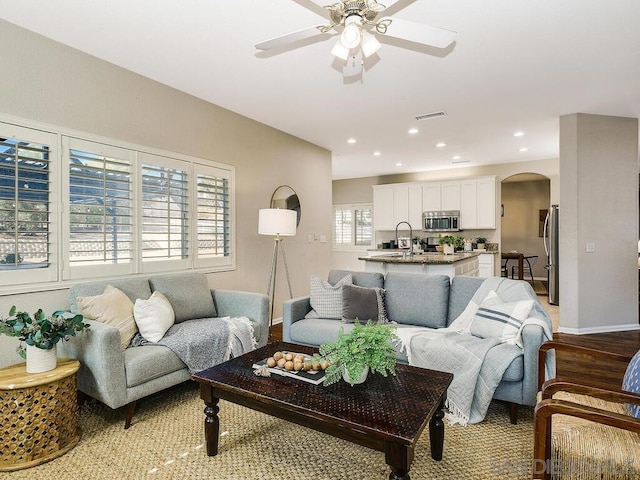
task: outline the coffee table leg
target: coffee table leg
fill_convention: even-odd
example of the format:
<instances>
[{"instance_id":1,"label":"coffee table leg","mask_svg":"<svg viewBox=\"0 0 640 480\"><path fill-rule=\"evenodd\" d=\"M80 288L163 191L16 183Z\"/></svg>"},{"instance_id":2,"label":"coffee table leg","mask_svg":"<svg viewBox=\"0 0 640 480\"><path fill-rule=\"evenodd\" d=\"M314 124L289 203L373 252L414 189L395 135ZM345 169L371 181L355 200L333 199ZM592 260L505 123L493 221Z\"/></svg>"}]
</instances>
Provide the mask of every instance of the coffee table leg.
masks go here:
<instances>
[{"instance_id":1,"label":"coffee table leg","mask_svg":"<svg viewBox=\"0 0 640 480\"><path fill-rule=\"evenodd\" d=\"M429 423L430 440L431 450L431 455L433 459L438 461L442 460L443 455L444 435L444 421L443 423L444 413L443 409L444 405L444 401L441 401L436 411L433 415Z\"/></svg>"},{"instance_id":2,"label":"coffee table leg","mask_svg":"<svg viewBox=\"0 0 640 480\"><path fill-rule=\"evenodd\" d=\"M214 397L212 397L210 401L205 401L206 405L204 409L205 416L205 437L207 453L208 456L214 456L218 454L219 431L219 419L218 415L219 409L218 405L219 399Z\"/></svg>"},{"instance_id":3,"label":"coffee table leg","mask_svg":"<svg viewBox=\"0 0 640 480\"><path fill-rule=\"evenodd\" d=\"M409 471L413 458L414 450L412 446L389 442L385 444L385 461L391 469L389 480L410 480Z\"/></svg>"}]
</instances>

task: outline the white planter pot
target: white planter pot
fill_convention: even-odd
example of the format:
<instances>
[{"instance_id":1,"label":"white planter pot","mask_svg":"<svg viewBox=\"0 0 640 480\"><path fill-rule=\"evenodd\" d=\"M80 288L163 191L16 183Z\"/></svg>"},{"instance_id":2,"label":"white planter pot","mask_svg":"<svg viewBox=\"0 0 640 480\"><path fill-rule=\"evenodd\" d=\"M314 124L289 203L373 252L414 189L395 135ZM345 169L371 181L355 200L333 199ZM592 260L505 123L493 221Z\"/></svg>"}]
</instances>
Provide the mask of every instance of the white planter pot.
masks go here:
<instances>
[{"instance_id":1,"label":"white planter pot","mask_svg":"<svg viewBox=\"0 0 640 480\"><path fill-rule=\"evenodd\" d=\"M43 349L33 346L27 345L26 350L26 369L27 373L41 373L55 369L57 365L57 349L55 344L51 350Z\"/></svg>"},{"instance_id":2,"label":"white planter pot","mask_svg":"<svg viewBox=\"0 0 640 480\"><path fill-rule=\"evenodd\" d=\"M444 244L443 247L444 247L443 252L445 254L453 254L454 252L454 248L456 248L452 245L450 245Z\"/></svg>"},{"instance_id":3,"label":"white planter pot","mask_svg":"<svg viewBox=\"0 0 640 480\"><path fill-rule=\"evenodd\" d=\"M349 376L347 371L345 370L343 374L343 378L345 382L349 383L352 385L359 384L363 383L366 379L369 372L369 368L370 367L366 366L365 367L362 374L359 379L357 379L352 381Z\"/></svg>"}]
</instances>

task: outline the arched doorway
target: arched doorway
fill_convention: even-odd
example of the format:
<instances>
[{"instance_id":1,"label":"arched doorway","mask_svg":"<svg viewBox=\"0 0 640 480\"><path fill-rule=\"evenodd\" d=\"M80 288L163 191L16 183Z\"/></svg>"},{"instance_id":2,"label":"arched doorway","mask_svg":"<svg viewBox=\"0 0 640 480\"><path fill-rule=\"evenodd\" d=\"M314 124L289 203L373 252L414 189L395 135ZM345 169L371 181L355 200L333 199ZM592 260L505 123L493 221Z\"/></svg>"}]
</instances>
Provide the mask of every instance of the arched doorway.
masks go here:
<instances>
[{"instance_id":1,"label":"arched doorway","mask_svg":"<svg viewBox=\"0 0 640 480\"><path fill-rule=\"evenodd\" d=\"M542 234L544 219L550 206L550 178L536 173L518 173L503 180L501 186L501 196L502 202L501 215L501 252L517 251L531 257L530 262L536 290L542 286L546 286L547 274L545 267L547 261ZM532 281L528 271L525 279ZM512 261L507 275L511 276Z\"/></svg>"}]
</instances>

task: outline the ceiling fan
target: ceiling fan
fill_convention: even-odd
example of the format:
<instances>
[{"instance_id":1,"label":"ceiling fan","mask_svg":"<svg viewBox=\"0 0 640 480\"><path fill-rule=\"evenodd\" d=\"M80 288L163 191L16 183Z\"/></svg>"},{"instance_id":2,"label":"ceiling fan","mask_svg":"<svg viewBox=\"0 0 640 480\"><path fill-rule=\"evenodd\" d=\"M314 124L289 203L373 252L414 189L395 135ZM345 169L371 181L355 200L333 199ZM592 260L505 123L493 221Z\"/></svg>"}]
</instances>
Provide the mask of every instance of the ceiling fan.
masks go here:
<instances>
[{"instance_id":1,"label":"ceiling fan","mask_svg":"<svg viewBox=\"0 0 640 480\"><path fill-rule=\"evenodd\" d=\"M281 48L302 40L321 35L329 37L340 34L330 53L344 61L343 76L348 77L359 75L363 67L363 59L374 54L381 47L376 34L434 47L445 48L456 40L456 32L400 19L394 19L387 17L379 18L388 8L376 0L359 0L355 1L344 0L323 7L328 13L330 24L320 24L270 39L255 45L258 50L271 50Z\"/></svg>"}]
</instances>

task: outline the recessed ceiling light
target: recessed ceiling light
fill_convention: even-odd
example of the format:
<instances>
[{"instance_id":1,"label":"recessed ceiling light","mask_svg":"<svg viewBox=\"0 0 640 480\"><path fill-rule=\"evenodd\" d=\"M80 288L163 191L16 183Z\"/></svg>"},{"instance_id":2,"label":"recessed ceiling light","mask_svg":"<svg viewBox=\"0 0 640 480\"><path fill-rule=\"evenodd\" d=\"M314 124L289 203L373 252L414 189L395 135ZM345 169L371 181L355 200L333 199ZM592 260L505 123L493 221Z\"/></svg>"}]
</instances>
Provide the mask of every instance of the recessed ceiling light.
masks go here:
<instances>
[{"instance_id":1,"label":"recessed ceiling light","mask_svg":"<svg viewBox=\"0 0 640 480\"><path fill-rule=\"evenodd\" d=\"M520 131L516 131L513 135L515 137L520 137L524 136L524 132Z\"/></svg>"},{"instance_id":2,"label":"recessed ceiling light","mask_svg":"<svg viewBox=\"0 0 640 480\"><path fill-rule=\"evenodd\" d=\"M528 148L527 147L523 147L519 149L519 152L524 152L528 151Z\"/></svg>"},{"instance_id":3,"label":"recessed ceiling light","mask_svg":"<svg viewBox=\"0 0 640 480\"><path fill-rule=\"evenodd\" d=\"M447 144L443 142L440 142L435 145L438 148L443 148L447 146Z\"/></svg>"},{"instance_id":4,"label":"recessed ceiling light","mask_svg":"<svg viewBox=\"0 0 640 480\"><path fill-rule=\"evenodd\" d=\"M420 131L416 128L410 128L408 131L408 133L413 135L418 133Z\"/></svg>"},{"instance_id":5,"label":"recessed ceiling light","mask_svg":"<svg viewBox=\"0 0 640 480\"><path fill-rule=\"evenodd\" d=\"M456 155L452 157L452 160L460 160L462 157L460 155Z\"/></svg>"},{"instance_id":6,"label":"recessed ceiling light","mask_svg":"<svg viewBox=\"0 0 640 480\"><path fill-rule=\"evenodd\" d=\"M355 144L356 143L356 139L354 138L349 138L347 141L347 143L351 144Z\"/></svg>"},{"instance_id":7,"label":"recessed ceiling light","mask_svg":"<svg viewBox=\"0 0 640 480\"><path fill-rule=\"evenodd\" d=\"M399 162L395 164L397 165L395 166L399 167L403 166L403 164Z\"/></svg>"},{"instance_id":8,"label":"recessed ceiling light","mask_svg":"<svg viewBox=\"0 0 640 480\"><path fill-rule=\"evenodd\" d=\"M373 154L375 156L380 156L383 154L379 151L374 151Z\"/></svg>"}]
</instances>

